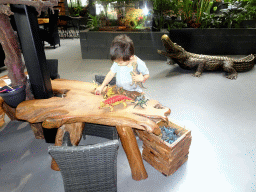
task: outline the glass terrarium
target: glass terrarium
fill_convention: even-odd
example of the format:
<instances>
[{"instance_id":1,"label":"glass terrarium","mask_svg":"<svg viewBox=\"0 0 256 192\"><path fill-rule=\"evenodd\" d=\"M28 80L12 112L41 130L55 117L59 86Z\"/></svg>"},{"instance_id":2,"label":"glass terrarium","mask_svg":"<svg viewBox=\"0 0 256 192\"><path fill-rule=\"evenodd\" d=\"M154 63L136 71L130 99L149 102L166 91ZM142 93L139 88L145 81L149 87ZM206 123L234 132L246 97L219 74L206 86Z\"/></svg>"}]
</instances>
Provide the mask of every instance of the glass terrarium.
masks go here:
<instances>
[{"instance_id":1,"label":"glass terrarium","mask_svg":"<svg viewBox=\"0 0 256 192\"><path fill-rule=\"evenodd\" d=\"M93 25L98 25L98 27L94 26L94 30L106 31L117 30L123 31L128 30L150 30L152 25L152 20L153 16L152 5L150 1L144 0L145 1L131 0L122 1L118 0L103 0L99 1L94 1L96 13L95 17L89 14L89 25L90 21L94 21Z\"/></svg>"}]
</instances>

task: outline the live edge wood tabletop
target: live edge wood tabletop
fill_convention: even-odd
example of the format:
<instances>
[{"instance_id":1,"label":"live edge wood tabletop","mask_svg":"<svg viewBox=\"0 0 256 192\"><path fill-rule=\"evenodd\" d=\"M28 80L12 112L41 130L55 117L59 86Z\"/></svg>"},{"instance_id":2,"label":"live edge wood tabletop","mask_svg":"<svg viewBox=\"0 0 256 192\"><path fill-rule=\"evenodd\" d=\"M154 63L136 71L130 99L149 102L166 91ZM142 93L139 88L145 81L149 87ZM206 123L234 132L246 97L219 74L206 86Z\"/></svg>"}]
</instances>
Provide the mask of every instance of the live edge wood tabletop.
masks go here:
<instances>
[{"instance_id":1,"label":"live edge wood tabletop","mask_svg":"<svg viewBox=\"0 0 256 192\"><path fill-rule=\"evenodd\" d=\"M16 118L20 120L24 120L32 124L42 123L42 127L49 129L58 128L55 143L56 146L61 146L62 142L62 137L65 131L69 131L71 136L71 141L73 145L78 145L82 135L83 125L85 122L112 126L116 126L121 142L126 154L131 170L133 180L142 180L148 178L142 159L133 130L131 129L138 129L157 134L161 132L157 122L168 121L167 117L171 111L169 108L162 106L157 100L149 100L143 109L139 106L134 108L135 103L127 102L127 107L121 104L114 106L112 113L109 107L100 108L100 102L104 100L102 95L94 95L95 85L96 84L92 83L73 80L59 79L51 80L54 95L60 95L63 97L55 96L48 99L39 99L24 101L17 106L16 111ZM55 170L59 170L58 166L53 158L51 167Z\"/></svg>"}]
</instances>

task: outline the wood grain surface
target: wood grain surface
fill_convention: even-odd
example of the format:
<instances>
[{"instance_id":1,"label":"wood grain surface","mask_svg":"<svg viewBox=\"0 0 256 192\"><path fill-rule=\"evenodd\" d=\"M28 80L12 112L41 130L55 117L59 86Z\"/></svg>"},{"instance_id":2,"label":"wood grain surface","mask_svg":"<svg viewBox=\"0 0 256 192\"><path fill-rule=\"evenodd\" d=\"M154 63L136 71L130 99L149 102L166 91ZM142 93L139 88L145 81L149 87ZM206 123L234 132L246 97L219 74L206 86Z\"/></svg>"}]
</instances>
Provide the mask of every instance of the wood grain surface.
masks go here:
<instances>
[{"instance_id":1,"label":"wood grain surface","mask_svg":"<svg viewBox=\"0 0 256 192\"><path fill-rule=\"evenodd\" d=\"M63 97L53 97L49 99L31 100L22 102L16 109L16 116L18 119L25 120L31 123L35 123L42 122L44 128L57 128L65 124L80 122L84 122L101 124L113 126L121 125L148 131L148 132L152 132L156 129L158 129L157 121L162 120L167 120L167 117L170 113L170 109L165 107L157 108L156 106L160 105L158 101L150 99L144 109L139 106L134 108L135 103L127 102L127 107L125 107L121 104L114 106L114 110L112 113L109 107L99 108L102 100L103 102L103 96L94 94L95 85L91 83L71 80L57 79L52 81L52 87L55 94L64 94Z\"/></svg>"}]
</instances>

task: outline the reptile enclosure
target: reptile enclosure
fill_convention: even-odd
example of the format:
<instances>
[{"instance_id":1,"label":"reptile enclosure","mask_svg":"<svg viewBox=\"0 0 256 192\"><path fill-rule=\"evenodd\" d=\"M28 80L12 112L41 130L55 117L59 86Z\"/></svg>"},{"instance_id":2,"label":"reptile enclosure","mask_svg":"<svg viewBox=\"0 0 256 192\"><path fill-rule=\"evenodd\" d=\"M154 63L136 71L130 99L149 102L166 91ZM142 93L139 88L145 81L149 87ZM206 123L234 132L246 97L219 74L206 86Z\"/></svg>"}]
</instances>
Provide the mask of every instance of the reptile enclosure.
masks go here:
<instances>
[{"instance_id":1,"label":"reptile enclosure","mask_svg":"<svg viewBox=\"0 0 256 192\"><path fill-rule=\"evenodd\" d=\"M223 28L217 29L194 29L190 28L188 29L173 29L169 32L169 36L172 41L183 47L186 51L199 54L216 55L241 55L256 54L256 49L255 45L256 43L256 29L252 28L247 28L229 29Z\"/></svg>"}]
</instances>

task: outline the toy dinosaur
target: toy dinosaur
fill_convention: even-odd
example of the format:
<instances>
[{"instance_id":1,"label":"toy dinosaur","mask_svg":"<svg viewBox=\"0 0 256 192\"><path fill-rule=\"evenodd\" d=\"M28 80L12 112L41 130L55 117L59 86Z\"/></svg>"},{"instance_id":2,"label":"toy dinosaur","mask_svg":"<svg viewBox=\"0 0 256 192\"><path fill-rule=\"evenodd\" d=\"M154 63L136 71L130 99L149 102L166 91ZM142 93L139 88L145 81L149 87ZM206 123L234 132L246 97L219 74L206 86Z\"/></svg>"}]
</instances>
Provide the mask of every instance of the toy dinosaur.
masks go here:
<instances>
[{"instance_id":1,"label":"toy dinosaur","mask_svg":"<svg viewBox=\"0 0 256 192\"><path fill-rule=\"evenodd\" d=\"M116 94L114 90L114 88L117 86L110 86L108 85L103 97L105 99L109 98L110 97L115 95Z\"/></svg>"},{"instance_id":2,"label":"toy dinosaur","mask_svg":"<svg viewBox=\"0 0 256 192\"><path fill-rule=\"evenodd\" d=\"M133 70L130 74L132 75L130 76L133 76L137 74L139 74L137 70L137 66L138 66L137 62L133 62L132 64ZM142 83L143 82L135 82L133 81L131 85L131 86L135 84L137 89L137 85L139 85L139 87L144 88L145 90L145 88Z\"/></svg>"},{"instance_id":3,"label":"toy dinosaur","mask_svg":"<svg viewBox=\"0 0 256 192\"><path fill-rule=\"evenodd\" d=\"M196 69L196 73L192 76L200 77L203 71L206 70L213 71L223 69L226 73L227 71L228 75L227 78L230 79L236 79L238 75L237 72L242 72L251 70L254 66L254 62L255 56L252 54L247 56L240 59L236 59L224 56L213 56L196 54L188 52L183 48L175 43L173 43L167 35L163 35L161 39L166 50L166 52L161 50L157 50L159 54L170 58L182 68L185 69Z\"/></svg>"},{"instance_id":4,"label":"toy dinosaur","mask_svg":"<svg viewBox=\"0 0 256 192\"><path fill-rule=\"evenodd\" d=\"M117 95L110 97L107 99L101 102L101 106L98 108L109 107L112 113L113 109L114 106L122 103L124 106L125 107L127 106L126 101L133 101L132 99L123 95Z\"/></svg>"},{"instance_id":5,"label":"toy dinosaur","mask_svg":"<svg viewBox=\"0 0 256 192\"><path fill-rule=\"evenodd\" d=\"M134 103L137 102L134 107L134 108L138 106L138 104L141 108L145 108L142 106L144 105L148 106L146 104L149 99L145 99L145 95L141 95L137 97L136 98Z\"/></svg>"}]
</instances>

